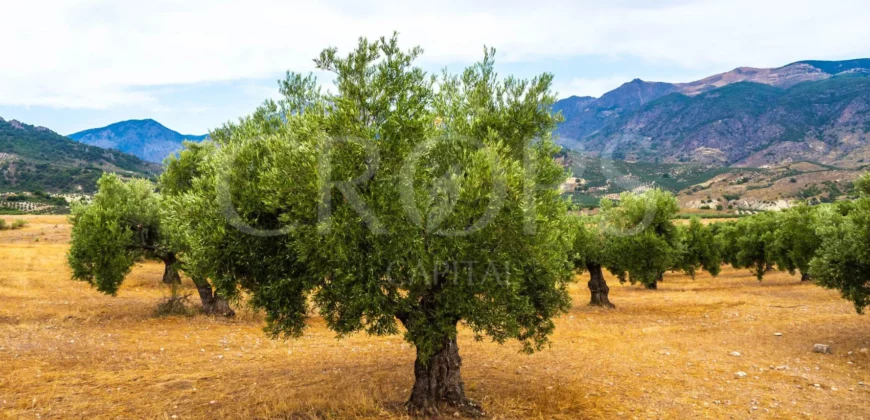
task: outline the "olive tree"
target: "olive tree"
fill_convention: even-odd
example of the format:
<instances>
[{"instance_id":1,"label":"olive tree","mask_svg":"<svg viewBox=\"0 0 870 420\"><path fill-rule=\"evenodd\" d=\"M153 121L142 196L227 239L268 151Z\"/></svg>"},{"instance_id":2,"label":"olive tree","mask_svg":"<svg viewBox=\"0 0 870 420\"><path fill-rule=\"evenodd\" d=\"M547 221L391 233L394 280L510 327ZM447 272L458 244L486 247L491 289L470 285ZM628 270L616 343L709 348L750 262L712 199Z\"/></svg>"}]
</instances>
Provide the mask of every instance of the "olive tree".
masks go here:
<instances>
[{"instance_id":1,"label":"olive tree","mask_svg":"<svg viewBox=\"0 0 870 420\"><path fill-rule=\"evenodd\" d=\"M543 348L554 328L553 318L570 307L566 285L571 279L568 257L571 241L565 205L556 187L567 174L551 157L559 150L550 137L558 118L550 112L554 101L549 73L528 81L496 76L492 50L487 50L482 61L458 75L431 76L414 64L422 49L401 50L395 38L372 41L361 39L356 49L342 58L334 48L324 50L315 61L318 69L335 74L334 92L322 92L315 77L289 74L280 86L283 100L268 101L252 115L212 132L218 148L199 164L201 170L184 193L169 198L169 224L190 245L183 256L195 271L211 278L219 291L237 299L243 294L267 315L267 332L276 337L300 336L310 314L316 311L339 336L361 331L376 335L402 334L416 349L415 380L407 406L412 413L438 414L445 406L471 414L480 408L465 396L456 332L461 323L479 338L488 336L498 343L517 338L528 353Z\"/></svg>"},{"instance_id":2,"label":"olive tree","mask_svg":"<svg viewBox=\"0 0 870 420\"><path fill-rule=\"evenodd\" d=\"M182 266L177 257L177 249L172 246L161 222L160 209L163 201L160 194L155 192L155 186L146 180L134 179L126 182L113 174L104 174L98 182L98 191L90 205L74 204L70 218L72 227L70 248L68 252L68 260L74 279L87 282L103 293L115 295L136 261L144 258L157 259L164 263L163 283L174 286L180 284L179 270ZM229 316L234 314L226 302L210 294L207 298L202 290L211 287L204 278L193 277L202 298L203 311L207 313L218 313Z\"/></svg>"},{"instance_id":3,"label":"olive tree","mask_svg":"<svg viewBox=\"0 0 870 420\"><path fill-rule=\"evenodd\" d=\"M774 245L777 215L771 212L765 212L740 219L736 222L729 223L719 229L718 233L723 249L724 260L737 269L748 268L760 282L765 273L770 270L774 262Z\"/></svg>"},{"instance_id":4,"label":"olive tree","mask_svg":"<svg viewBox=\"0 0 870 420\"><path fill-rule=\"evenodd\" d=\"M115 295L124 279L137 259L148 257L160 259L164 264L163 283L174 284L180 282L174 254L169 250L160 232L159 206L160 198L154 191L154 185L145 180L135 179L124 183L117 175L106 173L98 181L98 191L90 205L74 203L69 219L72 225L71 240L68 259L74 279L86 281L103 293Z\"/></svg>"},{"instance_id":5,"label":"olive tree","mask_svg":"<svg viewBox=\"0 0 870 420\"><path fill-rule=\"evenodd\" d=\"M639 282L649 289L656 289L658 282L662 280L664 273L676 266L680 253L680 243L679 234L672 220L679 210L676 200L670 192L658 189L650 189L642 194L622 193L618 205L608 200L602 200L602 213L608 221L607 231L609 252L614 256L608 268L622 281Z\"/></svg>"},{"instance_id":6,"label":"olive tree","mask_svg":"<svg viewBox=\"0 0 870 420\"><path fill-rule=\"evenodd\" d=\"M816 232L816 211L811 207L805 204L800 204L777 214L771 249L772 259L779 269L793 274L798 270L801 274L801 281L809 281L809 265L822 241Z\"/></svg>"},{"instance_id":7,"label":"olive tree","mask_svg":"<svg viewBox=\"0 0 870 420\"><path fill-rule=\"evenodd\" d=\"M854 304L857 312L861 314L870 303L870 175L866 174L854 184L862 196L851 207L846 215L838 211L841 207L827 207L819 211L816 231L821 239L821 244L810 263L809 274L816 283L827 288L839 290L842 296Z\"/></svg>"},{"instance_id":8,"label":"olive tree","mask_svg":"<svg viewBox=\"0 0 870 420\"><path fill-rule=\"evenodd\" d=\"M608 246L608 241L605 235L606 229L602 228L603 220L599 217L589 217L571 216L574 237L573 246L571 250L571 259L575 269L579 274L586 270L591 278L587 283L591 296L589 305L615 309L615 305L610 302L609 297L610 288L607 284L601 267L608 266L613 259L610 254Z\"/></svg>"},{"instance_id":9,"label":"olive tree","mask_svg":"<svg viewBox=\"0 0 870 420\"><path fill-rule=\"evenodd\" d=\"M159 178L159 189L162 197L176 197L189 190L194 179L198 177L203 163L214 151L214 144L208 140L200 143L192 142L184 142L185 148L177 154L172 154L164 160L164 171ZM187 236L172 231L173 224L163 222L161 226L167 245L180 262L180 267L188 274L195 285L205 313L214 314L219 314L230 317L235 314L229 304L212 286L207 279L207 275L196 271L192 265L186 263L185 255L193 246L186 241ZM165 205L160 207L161 220L165 220L170 215Z\"/></svg>"},{"instance_id":10,"label":"olive tree","mask_svg":"<svg viewBox=\"0 0 870 420\"><path fill-rule=\"evenodd\" d=\"M677 262L674 269L682 271L694 278L698 270L702 269L715 277L720 273L722 260L719 243L716 239L713 231L702 223L698 217L692 217L688 225L679 227L680 249Z\"/></svg>"}]
</instances>

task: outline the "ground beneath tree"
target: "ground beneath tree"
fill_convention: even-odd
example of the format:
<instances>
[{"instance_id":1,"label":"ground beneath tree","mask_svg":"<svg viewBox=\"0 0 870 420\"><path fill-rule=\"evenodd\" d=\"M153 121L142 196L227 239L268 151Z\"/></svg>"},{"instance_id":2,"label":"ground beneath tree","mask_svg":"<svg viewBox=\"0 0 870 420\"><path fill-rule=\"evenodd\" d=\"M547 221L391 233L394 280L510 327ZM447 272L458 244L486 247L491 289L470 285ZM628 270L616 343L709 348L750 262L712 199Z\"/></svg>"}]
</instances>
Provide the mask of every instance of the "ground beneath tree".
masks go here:
<instances>
[{"instance_id":1,"label":"ground beneath tree","mask_svg":"<svg viewBox=\"0 0 870 420\"><path fill-rule=\"evenodd\" d=\"M65 263L69 227L63 217L38 216L24 229L0 233L0 418L311 418L400 418L413 381L414 350L398 337L369 337L360 334L338 341L318 317L302 338L288 342L269 340L263 333L261 315L241 309L235 321L202 316L162 318L152 316L157 302L168 293L160 283L162 269L159 264L138 265L116 297L104 296L71 278ZM870 418L870 354L859 351L870 346L870 322L834 293L779 272L758 283L749 272L726 269L718 279L701 276L696 280L669 273L656 292L618 283L608 275L615 310L590 308L585 275L573 286L574 308L558 320L551 348L529 357L518 353L519 346L478 342L464 329L458 339L468 397L483 404L490 418L750 418ZM833 355L816 354L811 351L815 343L831 345ZM193 285L186 281L187 292L195 296ZM747 377L736 379L735 372L745 372Z\"/></svg>"}]
</instances>

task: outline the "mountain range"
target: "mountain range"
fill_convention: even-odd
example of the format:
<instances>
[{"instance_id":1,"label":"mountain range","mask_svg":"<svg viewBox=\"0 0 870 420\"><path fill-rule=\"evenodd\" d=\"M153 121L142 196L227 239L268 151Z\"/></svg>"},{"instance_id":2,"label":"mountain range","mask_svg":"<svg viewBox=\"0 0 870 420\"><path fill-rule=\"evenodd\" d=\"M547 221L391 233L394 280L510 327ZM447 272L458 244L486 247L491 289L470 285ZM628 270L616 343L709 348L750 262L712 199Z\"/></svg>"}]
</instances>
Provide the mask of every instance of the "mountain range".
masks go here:
<instances>
[{"instance_id":1,"label":"mountain range","mask_svg":"<svg viewBox=\"0 0 870 420\"><path fill-rule=\"evenodd\" d=\"M28 125L15 120L7 121L0 117L0 190L5 191L86 192L93 192L96 188L96 180L106 171L116 172L124 176L132 176L149 178L161 170L160 165L153 164L119 151L81 144L58 134L47 128Z\"/></svg>"},{"instance_id":2,"label":"mountain range","mask_svg":"<svg viewBox=\"0 0 870 420\"><path fill-rule=\"evenodd\" d=\"M68 137L78 142L107 149L113 149L136 156L146 161L160 163L169 155L181 149L183 140L200 141L206 139L209 135L184 135L170 129L152 119L132 120L115 123L105 127L90 129L72 134Z\"/></svg>"},{"instance_id":3,"label":"mountain range","mask_svg":"<svg viewBox=\"0 0 870 420\"><path fill-rule=\"evenodd\" d=\"M557 129L560 144L593 156L599 155L622 159L653 162L700 162L734 166L751 166L780 165L804 160L848 166L860 166L870 158L870 58L844 61L803 61L772 69L744 67L689 83L648 82L635 79L597 98L575 96L558 101L554 108L562 113L564 120Z\"/></svg>"}]
</instances>

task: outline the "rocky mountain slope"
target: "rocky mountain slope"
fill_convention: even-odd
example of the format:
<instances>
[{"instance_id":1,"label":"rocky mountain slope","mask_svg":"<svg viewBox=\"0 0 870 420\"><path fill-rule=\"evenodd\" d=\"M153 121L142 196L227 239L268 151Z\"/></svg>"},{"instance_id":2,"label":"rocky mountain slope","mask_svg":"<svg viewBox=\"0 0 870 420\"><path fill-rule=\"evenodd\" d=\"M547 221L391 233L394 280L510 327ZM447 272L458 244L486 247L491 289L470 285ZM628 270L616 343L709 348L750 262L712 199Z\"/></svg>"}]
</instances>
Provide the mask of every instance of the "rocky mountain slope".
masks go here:
<instances>
[{"instance_id":1,"label":"rocky mountain slope","mask_svg":"<svg viewBox=\"0 0 870 420\"><path fill-rule=\"evenodd\" d=\"M75 142L44 127L37 127L14 120L6 121L0 117L0 191L90 192L95 190L97 180L104 171L117 172L125 176L150 177L161 170L159 165L142 161L138 158L115 150L108 150Z\"/></svg>"},{"instance_id":2,"label":"rocky mountain slope","mask_svg":"<svg viewBox=\"0 0 870 420\"><path fill-rule=\"evenodd\" d=\"M804 160L858 167L870 158L870 58L837 62L803 61L775 69L741 68L693 82L680 84L656 83L633 80L599 98L573 97L558 101L555 108L563 113L565 120L557 130L562 144L588 153L655 162L701 162L743 166L775 165Z\"/></svg>"},{"instance_id":3,"label":"rocky mountain slope","mask_svg":"<svg viewBox=\"0 0 870 420\"><path fill-rule=\"evenodd\" d=\"M132 120L115 123L106 127L91 129L69 135L69 138L82 143L108 149L115 149L138 157L146 161L160 163L167 156L181 149L183 140L200 141L208 137L207 135L184 135L170 129L151 119L144 120Z\"/></svg>"}]
</instances>

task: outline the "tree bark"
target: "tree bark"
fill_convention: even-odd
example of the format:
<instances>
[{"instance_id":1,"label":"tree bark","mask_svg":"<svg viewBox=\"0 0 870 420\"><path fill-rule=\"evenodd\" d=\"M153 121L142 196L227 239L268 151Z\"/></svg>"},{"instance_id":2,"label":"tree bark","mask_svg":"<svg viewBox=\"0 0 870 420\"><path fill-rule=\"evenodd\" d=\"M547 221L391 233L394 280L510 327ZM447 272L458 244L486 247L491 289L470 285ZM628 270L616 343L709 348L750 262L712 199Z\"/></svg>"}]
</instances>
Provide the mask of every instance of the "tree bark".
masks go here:
<instances>
[{"instance_id":1,"label":"tree bark","mask_svg":"<svg viewBox=\"0 0 870 420\"><path fill-rule=\"evenodd\" d=\"M181 279L176 265L177 263L177 259L174 254L169 254L161 258L164 263L165 267L163 276L162 280L164 284L181 284Z\"/></svg>"},{"instance_id":2,"label":"tree bark","mask_svg":"<svg viewBox=\"0 0 870 420\"><path fill-rule=\"evenodd\" d=\"M214 293L212 287L206 279L199 277L192 277L193 281L195 284L202 303L202 309L204 313L211 315L221 315L227 317L233 317L235 314L234 310L230 307L228 302Z\"/></svg>"},{"instance_id":3,"label":"tree bark","mask_svg":"<svg viewBox=\"0 0 870 420\"><path fill-rule=\"evenodd\" d=\"M608 308L616 308L609 300L609 288L603 274L601 265L596 263L587 263L587 269L591 275L588 284L591 294L590 305Z\"/></svg>"},{"instance_id":4,"label":"tree bark","mask_svg":"<svg viewBox=\"0 0 870 420\"><path fill-rule=\"evenodd\" d=\"M426 360L422 359L419 349L414 367L415 381L411 395L406 405L410 414L428 416L453 415L457 412L465 416L477 417L484 414L480 406L466 397L460 373L461 359L459 355L457 342L455 338L443 338L442 347Z\"/></svg>"},{"instance_id":5,"label":"tree bark","mask_svg":"<svg viewBox=\"0 0 870 420\"><path fill-rule=\"evenodd\" d=\"M657 284L658 282L662 282L663 280L664 273L662 273L657 277L659 278L651 283L649 283L645 284L646 289L655 290L657 289Z\"/></svg>"}]
</instances>

